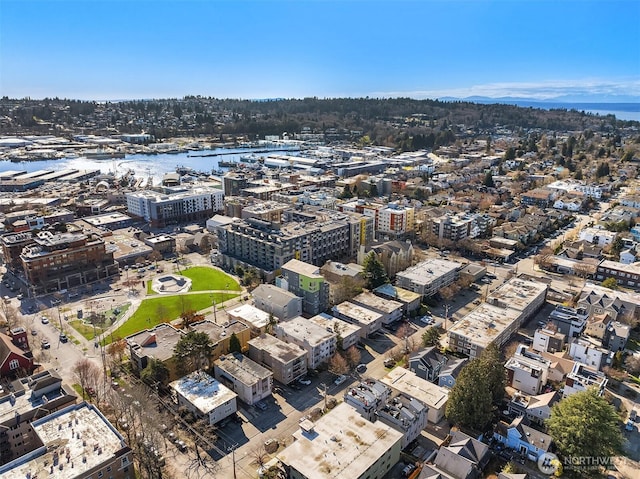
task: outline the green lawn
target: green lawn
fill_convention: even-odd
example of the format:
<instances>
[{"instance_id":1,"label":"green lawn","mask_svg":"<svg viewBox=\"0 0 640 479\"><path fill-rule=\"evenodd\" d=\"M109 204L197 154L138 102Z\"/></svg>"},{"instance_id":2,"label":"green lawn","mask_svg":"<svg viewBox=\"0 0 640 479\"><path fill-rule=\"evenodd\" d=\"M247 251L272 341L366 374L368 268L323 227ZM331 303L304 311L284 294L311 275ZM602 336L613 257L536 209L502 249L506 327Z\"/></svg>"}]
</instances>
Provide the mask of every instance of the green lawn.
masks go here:
<instances>
[{"instance_id":1,"label":"green lawn","mask_svg":"<svg viewBox=\"0 0 640 479\"><path fill-rule=\"evenodd\" d=\"M77 332L83 336L88 340L94 339L94 326L87 324L82 320L76 320L68 322ZM95 333L99 336L103 331L101 327L95 326Z\"/></svg>"},{"instance_id":2,"label":"green lawn","mask_svg":"<svg viewBox=\"0 0 640 479\"><path fill-rule=\"evenodd\" d=\"M180 317L183 311L195 310L197 311L212 307L212 296L217 305L224 300L229 300L237 295L229 293L228 294L218 293L211 294L207 293L199 294L164 296L155 297L143 300L140 306L134 314L122 325L107 338L107 343L111 342L111 338L123 338L139 331L153 327L158 324L171 321Z\"/></svg>"},{"instance_id":3,"label":"green lawn","mask_svg":"<svg viewBox=\"0 0 640 479\"><path fill-rule=\"evenodd\" d=\"M202 266L198 266L183 270L180 274L191 279L192 281L192 286L191 291L224 290L242 291L238 283L234 278L219 270L213 268Z\"/></svg>"}]
</instances>

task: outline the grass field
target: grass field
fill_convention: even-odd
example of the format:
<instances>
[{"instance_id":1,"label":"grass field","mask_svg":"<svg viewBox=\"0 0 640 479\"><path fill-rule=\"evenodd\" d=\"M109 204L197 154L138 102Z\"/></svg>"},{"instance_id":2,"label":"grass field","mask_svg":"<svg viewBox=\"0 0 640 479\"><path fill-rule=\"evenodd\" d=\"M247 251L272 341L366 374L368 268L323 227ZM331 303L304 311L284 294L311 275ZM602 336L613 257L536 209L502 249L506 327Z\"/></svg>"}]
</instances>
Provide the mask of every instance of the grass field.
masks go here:
<instances>
[{"instance_id":1,"label":"grass field","mask_svg":"<svg viewBox=\"0 0 640 479\"><path fill-rule=\"evenodd\" d=\"M182 275L191 279L192 281L192 286L191 291L224 290L242 291L238 283L234 278L219 270L212 268L201 266L197 266L182 271Z\"/></svg>"},{"instance_id":2,"label":"grass field","mask_svg":"<svg viewBox=\"0 0 640 479\"><path fill-rule=\"evenodd\" d=\"M202 294L197 294L166 296L161 296L145 299L135 313L122 325L109 336L116 338L123 338L139 331L153 327L158 324L171 321L178 318L185 311L194 310L199 311L212 306L212 296L217 305L224 300L228 300L238 295L229 293L225 294L219 293L204 293ZM107 338L107 342L111 342L111 338Z\"/></svg>"}]
</instances>

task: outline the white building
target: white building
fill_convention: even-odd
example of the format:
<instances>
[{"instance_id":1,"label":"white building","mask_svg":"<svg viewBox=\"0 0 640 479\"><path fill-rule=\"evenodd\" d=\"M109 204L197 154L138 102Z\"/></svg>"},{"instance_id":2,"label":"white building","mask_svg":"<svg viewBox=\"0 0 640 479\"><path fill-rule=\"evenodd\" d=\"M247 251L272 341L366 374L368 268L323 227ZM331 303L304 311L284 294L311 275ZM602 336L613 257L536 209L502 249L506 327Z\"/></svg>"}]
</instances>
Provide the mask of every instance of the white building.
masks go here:
<instances>
[{"instance_id":1,"label":"white building","mask_svg":"<svg viewBox=\"0 0 640 479\"><path fill-rule=\"evenodd\" d=\"M224 207L223 203L224 195L221 190L211 187L199 187L191 188L176 187L172 188L166 188L167 192L161 192L150 190L140 190L126 194L127 208L129 214L140 217L154 225L163 226L169 223L187 221L204 221L210 218L214 212L223 211Z\"/></svg>"},{"instance_id":2,"label":"white building","mask_svg":"<svg viewBox=\"0 0 640 479\"><path fill-rule=\"evenodd\" d=\"M609 231L603 228L591 227L584 227L579 233L578 241L586 241L592 244L602 247L612 244L618 234L615 232Z\"/></svg>"},{"instance_id":3,"label":"white building","mask_svg":"<svg viewBox=\"0 0 640 479\"><path fill-rule=\"evenodd\" d=\"M342 348L345 350L352 346L354 346L359 342L361 335L361 330L360 326L342 320L325 313L321 313L308 320L324 328L329 332L334 332L342 338Z\"/></svg>"},{"instance_id":4,"label":"white building","mask_svg":"<svg viewBox=\"0 0 640 479\"><path fill-rule=\"evenodd\" d=\"M600 395L603 395L607 380L607 379L604 373L594 370L579 362L575 362L572 370L567 376L565 383L563 395L563 399L577 392L584 391L590 388L595 387Z\"/></svg>"},{"instance_id":5,"label":"white building","mask_svg":"<svg viewBox=\"0 0 640 479\"><path fill-rule=\"evenodd\" d=\"M508 385L526 394L533 395L539 394L547 383L548 373L551 366L551 362L539 355L528 351L525 345L519 345L516 350L515 354L507 360L505 367L508 377Z\"/></svg>"},{"instance_id":6,"label":"white building","mask_svg":"<svg viewBox=\"0 0 640 479\"><path fill-rule=\"evenodd\" d=\"M351 302L379 313L383 315L382 320L382 325L388 325L401 319L403 311L403 304L394 300L386 299L376 295L371 292L364 292L351 299Z\"/></svg>"},{"instance_id":7,"label":"white building","mask_svg":"<svg viewBox=\"0 0 640 479\"><path fill-rule=\"evenodd\" d=\"M458 273L462 266L461 264L453 261L438 259L429 259L396 274L396 285L402 288L409 290L427 297L435 294L441 289L453 283L458 277Z\"/></svg>"},{"instance_id":8,"label":"white building","mask_svg":"<svg viewBox=\"0 0 640 479\"><path fill-rule=\"evenodd\" d=\"M235 392L241 400L250 405L254 404L262 399L271 395L273 380L273 373L257 363L239 353L222 356L214 362L214 374L217 380Z\"/></svg>"},{"instance_id":9,"label":"white building","mask_svg":"<svg viewBox=\"0 0 640 479\"><path fill-rule=\"evenodd\" d=\"M315 369L321 364L329 359L336 352L337 338L337 334L302 317L298 317L286 322L277 324L274 329L276 337L286 342L290 342L298 345L307 351L307 365L309 369Z\"/></svg>"},{"instance_id":10,"label":"white building","mask_svg":"<svg viewBox=\"0 0 640 479\"><path fill-rule=\"evenodd\" d=\"M346 301L332 307L332 311L334 316L345 321L352 323L360 327L360 334L364 339L382 328L383 321L383 315L380 313L371 309L363 307L350 301Z\"/></svg>"},{"instance_id":11,"label":"white building","mask_svg":"<svg viewBox=\"0 0 640 479\"><path fill-rule=\"evenodd\" d=\"M288 468L290 479L332 479L336 478L355 479L382 479L399 460L403 435L391 427L380 422L372 423L363 419L357 411L346 403L341 403L314 423L308 420L301 423L301 429L294 434L295 441L275 457Z\"/></svg>"},{"instance_id":12,"label":"white building","mask_svg":"<svg viewBox=\"0 0 640 479\"><path fill-rule=\"evenodd\" d=\"M214 425L237 411L236 394L213 377L202 371L196 371L169 384L175 401L179 407L183 406L199 418L206 418L209 425Z\"/></svg>"}]
</instances>

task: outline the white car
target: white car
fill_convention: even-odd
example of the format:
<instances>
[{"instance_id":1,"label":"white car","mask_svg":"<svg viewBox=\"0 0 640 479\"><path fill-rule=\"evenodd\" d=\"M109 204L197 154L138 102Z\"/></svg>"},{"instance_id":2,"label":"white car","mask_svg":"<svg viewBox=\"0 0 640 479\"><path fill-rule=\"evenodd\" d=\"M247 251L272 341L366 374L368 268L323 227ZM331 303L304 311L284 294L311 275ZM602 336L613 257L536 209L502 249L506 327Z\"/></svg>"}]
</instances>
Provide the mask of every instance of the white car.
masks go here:
<instances>
[{"instance_id":1,"label":"white car","mask_svg":"<svg viewBox=\"0 0 640 479\"><path fill-rule=\"evenodd\" d=\"M42 316L41 321L42 324L48 324L49 322L48 318L46 316Z\"/></svg>"},{"instance_id":2,"label":"white car","mask_svg":"<svg viewBox=\"0 0 640 479\"><path fill-rule=\"evenodd\" d=\"M335 385L339 385L346 381L347 377L344 375L339 375L341 376L337 377L335 381L334 380Z\"/></svg>"},{"instance_id":3,"label":"white car","mask_svg":"<svg viewBox=\"0 0 640 479\"><path fill-rule=\"evenodd\" d=\"M433 318L431 316L427 315L426 316L422 316L420 319L420 322L427 325L432 323L433 322Z\"/></svg>"}]
</instances>

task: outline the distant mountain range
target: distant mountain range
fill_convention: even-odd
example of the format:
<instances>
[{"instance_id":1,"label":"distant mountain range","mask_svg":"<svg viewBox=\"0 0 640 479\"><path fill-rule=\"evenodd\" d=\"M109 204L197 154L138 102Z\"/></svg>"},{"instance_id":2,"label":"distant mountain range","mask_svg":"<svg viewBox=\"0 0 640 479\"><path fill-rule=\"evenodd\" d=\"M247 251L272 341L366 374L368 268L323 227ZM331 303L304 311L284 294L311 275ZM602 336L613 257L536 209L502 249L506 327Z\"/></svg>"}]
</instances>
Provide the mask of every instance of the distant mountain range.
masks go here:
<instances>
[{"instance_id":1,"label":"distant mountain range","mask_svg":"<svg viewBox=\"0 0 640 479\"><path fill-rule=\"evenodd\" d=\"M494 104L494 103L515 105L523 107L530 107L546 109L553 109L557 108L583 110L600 110L617 111L640 112L640 98L633 96L623 96L615 97L615 101L605 101L595 99L591 100L584 97L574 97L568 96L562 97L558 97L552 100L538 100L529 98L507 97L501 97L495 98L480 96L472 96L464 98L444 97L438 99L442 101L463 101L482 104Z\"/></svg>"}]
</instances>

